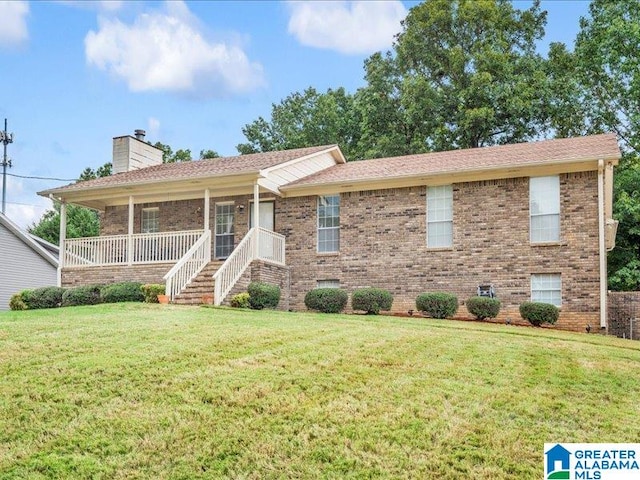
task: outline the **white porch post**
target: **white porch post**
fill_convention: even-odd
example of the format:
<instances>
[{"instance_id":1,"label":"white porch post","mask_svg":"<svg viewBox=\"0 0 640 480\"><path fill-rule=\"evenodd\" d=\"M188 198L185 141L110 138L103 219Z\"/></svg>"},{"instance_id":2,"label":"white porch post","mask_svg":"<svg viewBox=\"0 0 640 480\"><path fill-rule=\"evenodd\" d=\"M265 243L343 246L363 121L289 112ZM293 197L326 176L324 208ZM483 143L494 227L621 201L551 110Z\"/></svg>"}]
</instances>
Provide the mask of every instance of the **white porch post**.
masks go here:
<instances>
[{"instance_id":1,"label":"white porch post","mask_svg":"<svg viewBox=\"0 0 640 480\"><path fill-rule=\"evenodd\" d=\"M66 202L61 201L60 208L60 217L59 240L59 263L57 273L57 280L58 286L62 286L62 270L65 264L66 246L67 213Z\"/></svg>"},{"instance_id":2,"label":"white porch post","mask_svg":"<svg viewBox=\"0 0 640 480\"><path fill-rule=\"evenodd\" d=\"M129 195L128 223L128 227L127 250L127 262L130 267L133 262L133 240L134 218L134 197Z\"/></svg>"},{"instance_id":3,"label":"white porch post","mask_svg":"<svg viewBox=\"0 0 640 480\"><path fill-rule=\"evenodd\" d=\"M255 239L254 248L254 257L257 258L259 257L259 234L258 230L259 226L259 185L256 181L254 184L254 213L253 224L256 229L256 233L257 235Z\"/></svg>"},{"instance_id":4,"label":"white porch post","mask_svg":"<svg viewBox=\"0 0 640 480\"><path fill-rule=\"evenodd\" d=\"M204 227L205 233L210 227L210 190L206 188L204 195Z\"/></svg>"}]
</instances>

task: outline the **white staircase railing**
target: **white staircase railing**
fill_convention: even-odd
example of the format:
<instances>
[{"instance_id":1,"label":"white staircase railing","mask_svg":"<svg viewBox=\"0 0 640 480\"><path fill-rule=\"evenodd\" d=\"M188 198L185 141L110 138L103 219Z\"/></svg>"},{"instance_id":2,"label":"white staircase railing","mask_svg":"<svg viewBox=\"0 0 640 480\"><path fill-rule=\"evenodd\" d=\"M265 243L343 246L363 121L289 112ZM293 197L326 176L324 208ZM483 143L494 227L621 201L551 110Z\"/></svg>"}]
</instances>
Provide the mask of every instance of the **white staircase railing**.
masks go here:
<instances>
[{"instance_id":1,"label":"white staircase railing","mask_svg":"<svg viewBox=\"0 0 640 480\"><path fill-rule=\"evenodd\" d=\"M252 261L257 259L285 266L285 237L272 231L253 227L246 235L214 275L214 305L219 306L245 271Z\"/></svg>"},{"instance_id":2,"label":"white staircase railing","mask_svg":"<svg viewBox=\"0 0 640 480\"><path fill-rule=\"evenodd\" d=\"M200 272L211 260L211 234L210 230L206 230L196 242L176 264L171 269L164 277L165 283L165 292L172 302L176 295L180 293Z\"/></svg>"}]
</instances>

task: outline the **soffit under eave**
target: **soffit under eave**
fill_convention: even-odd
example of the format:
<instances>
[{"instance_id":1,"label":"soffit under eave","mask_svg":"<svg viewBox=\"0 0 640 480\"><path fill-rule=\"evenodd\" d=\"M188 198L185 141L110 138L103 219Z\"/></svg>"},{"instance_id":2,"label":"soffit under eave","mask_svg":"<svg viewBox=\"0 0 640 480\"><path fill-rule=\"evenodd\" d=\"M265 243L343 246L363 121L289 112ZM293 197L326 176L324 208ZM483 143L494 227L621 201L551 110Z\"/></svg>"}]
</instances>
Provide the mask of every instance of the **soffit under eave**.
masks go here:
<instances>
[{"instance_id":1,"label":"soffit under eave","mask_svg":"<svg viewBox=\"0 0 640 480\"><path fill-rule=\"evenodd\" d=\"M411 175L399 177L339 181L289 187L285 186L281 188L283 198L292 197L323 194L411 187L428 185L434 186L477 181L484 181L523 177L554 175L598 170L598 160L587 160L583 161L540 165L534 165L461 172L452 171L429 175ZM606 163L610 163L615 166L619 163L617 158L604 159Z\"/></svg>"}]
</instances>

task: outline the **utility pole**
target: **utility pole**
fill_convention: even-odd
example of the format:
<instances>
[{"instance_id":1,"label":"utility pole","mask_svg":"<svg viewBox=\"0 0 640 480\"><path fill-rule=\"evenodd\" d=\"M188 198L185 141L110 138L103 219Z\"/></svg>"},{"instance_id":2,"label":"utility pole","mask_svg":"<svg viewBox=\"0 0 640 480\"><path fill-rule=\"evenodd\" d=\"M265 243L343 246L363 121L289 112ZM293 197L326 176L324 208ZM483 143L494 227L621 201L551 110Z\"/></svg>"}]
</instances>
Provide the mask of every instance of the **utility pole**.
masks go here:
<instances>
[{"instance_id":1,"label":"utility pole","mask_svg":"<svg viewBox=\"0 0 640 480\"><path fill-rule=\"evenodd\" d=\"M7 120L5 117L4 126L4 130L0 132L0 140L3 144L3 160L1 164L3 168L2 195L2 208L1 210L3 214L5 213L6 197L6 183L7 167L11 167L11 161L7 157L7 145L13 142L13 134L7 133Z\"/></svg>"}]
</instances>

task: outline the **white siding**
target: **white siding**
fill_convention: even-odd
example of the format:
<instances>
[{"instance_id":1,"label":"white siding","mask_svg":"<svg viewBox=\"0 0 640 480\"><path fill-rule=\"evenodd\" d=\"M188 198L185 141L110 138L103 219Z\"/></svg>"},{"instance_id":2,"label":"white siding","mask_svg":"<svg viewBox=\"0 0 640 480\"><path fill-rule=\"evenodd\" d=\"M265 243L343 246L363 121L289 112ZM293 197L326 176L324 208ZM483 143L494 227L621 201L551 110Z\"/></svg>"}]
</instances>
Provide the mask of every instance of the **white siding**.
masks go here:
<instances>
[{"instance_id":1,"label":"white siding","mask_svg":"<svg viewBox=\"0 0 640 480\"><path fill-rule=\"evenodd\" d=\"M57 269L18 237L0 223L0 310L7 310L10 298L13 294L25 289L46 286L55 286L57 282Z\"/></svg>"},{"instance_id":2,"label":"white siding","mask_svg":"<svg viewBox=\"0 0 640 480\"><path fill-rule=\"evenodd\" d=\"M123 137L117 137L113 139L113 156L112 160L113 168L113 173L120 173L139 169L155 165L162 164L162 151L144 142L129 136Z\"/></svg>"},{"instance_id":3,"label":"white siding","mask_svg":"<svg viewBox=\"0 0 640 480\"><path fill-rule=\"evenodd\" d=\"M326 152L293 162L288 162L287 164L277 167L273 167L268 170L267 178L271 181L278 185L278 187L315 173L335 165L336 161L330 153Z\"/></svg>"}]
</instances>

